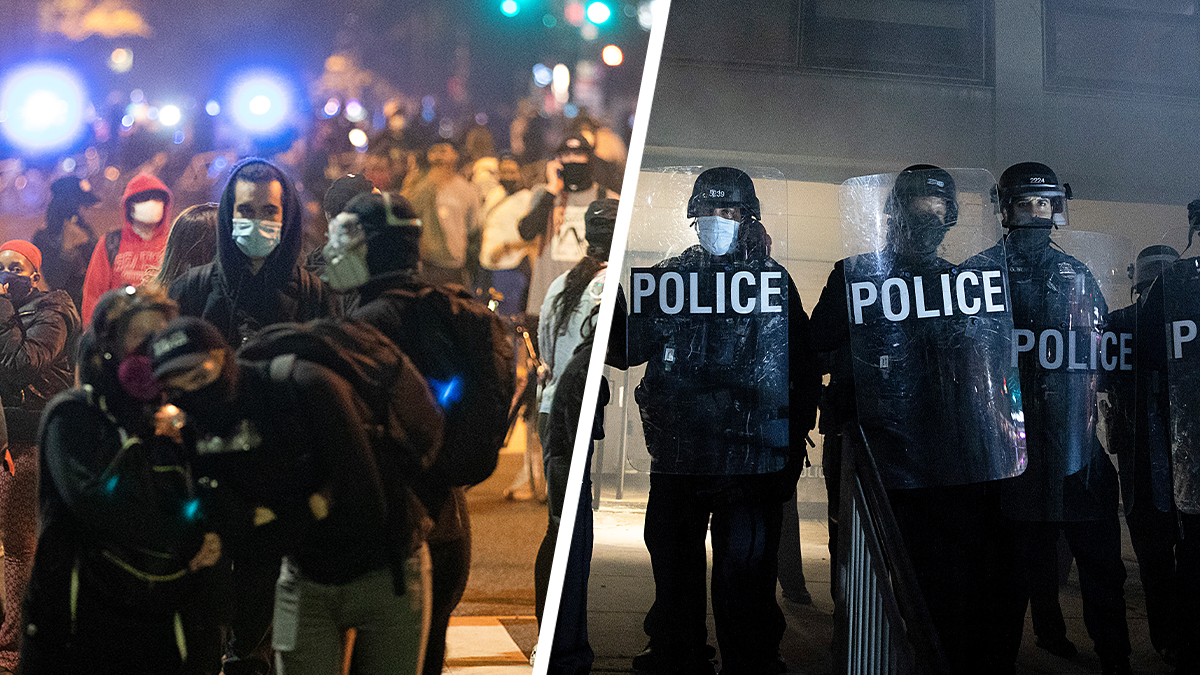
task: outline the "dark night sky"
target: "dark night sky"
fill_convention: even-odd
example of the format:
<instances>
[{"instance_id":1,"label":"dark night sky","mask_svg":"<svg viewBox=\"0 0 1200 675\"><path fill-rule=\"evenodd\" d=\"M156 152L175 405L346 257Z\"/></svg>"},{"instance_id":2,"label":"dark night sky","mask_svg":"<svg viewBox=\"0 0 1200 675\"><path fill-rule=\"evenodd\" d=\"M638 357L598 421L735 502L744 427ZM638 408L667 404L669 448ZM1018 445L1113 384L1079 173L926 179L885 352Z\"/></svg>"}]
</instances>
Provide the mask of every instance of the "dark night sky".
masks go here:
<instances>
[{"instance_id":1,"label":"dark night sky","mask_svg":"<svg viewBox=\"0 0 1200 675\"><path fill-rule=\"evenodd\" d=\"M18 0L0 0L0 68L35 56L66 58L93 83L92 97L100 100L111 90L144 89L151 100L164 96L191 96L201 101L220 92L228 75L244 66L263 65L293 72L302 83L322 72L324 59L336 50L350 48L366 67L380 73L407 95L445 97L456 49L466 45L470 55L469 89L473 106L482 109L508 105L528 92L530 68L538 61L573 63L581 57L597 58L600 47L614 41L626 51L626 63L618 69L607 69L610 95L636 95L648 34L639 28L635 19L623 16L619 7L594 43L581 40L578 30L562 20L561 0L522 0L522 12L512 19L501 15L498 0L412 0L401 2L378 0L281 0L178 2L124 0L141 13L154 31L153 37L107 38L95 36L79 42L37 31L38 3ZM112 74L104 64L110 52L119 45L133 48L134 68L125 75ZM544 13L557 14L558 26L546 29L540 21Z\"/></svg>"}]
</instances>

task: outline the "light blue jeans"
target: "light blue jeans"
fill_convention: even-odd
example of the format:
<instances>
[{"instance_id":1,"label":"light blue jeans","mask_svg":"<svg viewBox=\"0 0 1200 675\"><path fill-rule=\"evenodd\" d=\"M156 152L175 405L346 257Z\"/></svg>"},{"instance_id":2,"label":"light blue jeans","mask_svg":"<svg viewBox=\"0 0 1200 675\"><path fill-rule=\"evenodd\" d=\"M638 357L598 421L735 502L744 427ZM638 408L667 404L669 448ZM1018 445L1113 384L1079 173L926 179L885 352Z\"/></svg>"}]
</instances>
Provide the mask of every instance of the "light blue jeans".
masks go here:
<instances>
[{"instance_id":1,"label":"light blue jeans","mask_svg":"<svg viewBox=\"0 0 1200 675\"><path fill-rule=\"evenodd\" d=\"M344 656L346 630L356 629L354 649L355 672L363 675L386 674L416 675L421 672L430 621L431 595L431 564L427 546L423 544L407 561L405 573L406 594L395 596L391 570L386 568L371 571L346 584L324 585L307 580L295 565L284 558L276 588L273 641L278 673L282 675L329 675L341 672Z\"/></svg>"}]
</instances>

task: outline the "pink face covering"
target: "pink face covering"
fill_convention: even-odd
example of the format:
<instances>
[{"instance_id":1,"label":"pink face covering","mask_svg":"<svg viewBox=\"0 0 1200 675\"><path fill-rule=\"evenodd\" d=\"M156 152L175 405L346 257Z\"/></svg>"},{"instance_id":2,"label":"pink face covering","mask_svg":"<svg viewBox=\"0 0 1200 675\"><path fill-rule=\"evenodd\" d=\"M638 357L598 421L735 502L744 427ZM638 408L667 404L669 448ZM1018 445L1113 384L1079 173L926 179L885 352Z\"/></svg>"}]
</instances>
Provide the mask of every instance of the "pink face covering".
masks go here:
<instances>
[{"instance_id":1,"label":"pink face covering","mask_svg":"<svg viewBox=\"0 0 1200 675\"><path fill-rule=\"evenodd\" d=\"M150 358L140 354L133 354L124 359L118 367L118 380L122 388L133 398L144 403L157 400L162 392L161 386L154 375Z\"/></svg>"}]
</instances>

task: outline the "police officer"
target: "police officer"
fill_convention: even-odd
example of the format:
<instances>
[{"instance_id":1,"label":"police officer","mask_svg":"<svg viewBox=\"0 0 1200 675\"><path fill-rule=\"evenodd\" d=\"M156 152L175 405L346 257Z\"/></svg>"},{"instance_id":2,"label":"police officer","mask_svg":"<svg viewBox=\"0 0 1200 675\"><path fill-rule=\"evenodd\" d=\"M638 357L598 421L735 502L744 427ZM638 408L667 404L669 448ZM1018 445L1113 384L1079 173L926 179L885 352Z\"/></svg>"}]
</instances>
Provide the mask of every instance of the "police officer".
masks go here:
<instances>
[{"instance_id":1,"label":"police officer","mask_svg":"<svg viewBox=\"0 0 1200 675\"><path fill-rule=\"evenodd\" d=\"M1016 330L1032 334L1029 350L1017 346L1029 463L1025 473L1000 485L1002 520L996 604L997 667L1000 672L1012 672L1021 638L1032 570L1052 555L1061 527L1078 566L1085 623L1105 673L1128 673L1130 648L1123 585L1126 574L1121 557L1116 472L1096 438L1095 427L1099 374L1095 368L1078 367L1078 356L1063 364L1064 352L1077 352L1076 345L1064 345L1076 339L1086 355L1089 342L1106 330L1108 307L1092 272L1080 259L1065 252L1068 248L1080 255L1090 246L1103 247L1105 236L1077 232L1074 240L1062 235L1051 241L1052 230L1065 220L1070 188L1045 164L1026 162L1008 167L999 180L1000 217L1006 230L1004 254L997 247L981 254L984 259L1005 255Z\"/></svg>"},{"instance_id":2,"label":"police officer","mask_svg":"<svg viewBox=\"0 0 1200 675\"><path fill-rule=\"evenodd\" d=\"M850 180L843 188L843 204L862 216L844 224L854 232L883 243L881 250L837 261L812 315L813 344L832 378L822 398L822 433L826 434L824 463L830 495L831 552L835 552L840 457L843 452L863 452L862 439L867 438L923 599L951 672L979 673L985 645L981 587L988 563L988 482L1019 472L1019 443L1004 425L1005 410L992 419L992 410L1006 403L978 382L1003 380L993 375L1009 360L1005 341L1011 331L1011 314L982 311L982 300L972 316L948 306L924 318L908 311L888 317L877 305L896 298L887 288L917 288L922 279L933 290L941 277L956 268L938 252L951 227L986 227L986 219L972 219L972 225L960 225L958 189L954 176L939 167L919 163L896 174L884 201L875 194L891 177L873 176ZM856 289L876 288L879 301L868 307L863 294L855 294L854 324L848 306L848 282ZM994 183L984 171L970 173L972 188L986 195ZM970 266L975 280L1001 277L998 265ZM991 208L991 225L998 232ZM982 325L988 329L967 334Z\"/></svg>"},{"instance_id":3,"label":"police officer","mask_svg":"<svg viewBox=\"0 0 1200 675\"><path fill-rule=\"evenodd\" d=\"M778 313L684 313L650 321L639 321L635 285L628 344L630 365L646 364L646 375L635 391L652 464L644 537L650 554L656 587L655 601L643 623L650 645L632 661L635 671L655 673L713 673L712 648L706 645L705 538L711 516L713 555L712 602L724 674L785 672L778 650L786 623L775 599L776 557L780 535L781 503L793 492L805 458L802 436L812 425L819 382L808 347L808 322L797 292L785 270L769 256L771 239L760 221L761 210L752 179L740 169L721 167L702 172L695 181L686 212L694 221L700 243L656 265L652 270L678 272L683 280L733 277L740 269L757 279L774 278L780 291L786 279L787 297Z\"/></svg>"}]
</instances>

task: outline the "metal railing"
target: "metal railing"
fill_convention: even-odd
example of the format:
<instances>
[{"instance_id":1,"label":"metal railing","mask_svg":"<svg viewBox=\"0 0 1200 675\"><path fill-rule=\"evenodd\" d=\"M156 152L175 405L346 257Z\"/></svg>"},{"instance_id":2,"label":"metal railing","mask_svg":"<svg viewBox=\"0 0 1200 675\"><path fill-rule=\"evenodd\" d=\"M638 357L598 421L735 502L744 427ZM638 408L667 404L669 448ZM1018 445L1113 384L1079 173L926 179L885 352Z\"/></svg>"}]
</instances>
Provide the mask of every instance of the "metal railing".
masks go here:
<instances>
[{"instance_id":1,"label":"metal railing","mask_svg":"<svg viewBox=\"0 0 1200 675\"><path fill-rule=\"evenodd\" d=\"M919 588L873 457L860 428L857 439L846 438L842 445L841 468L834 639L834 671L850 675L947 675L950 671Z\"/></svg>"}]
</instances>

